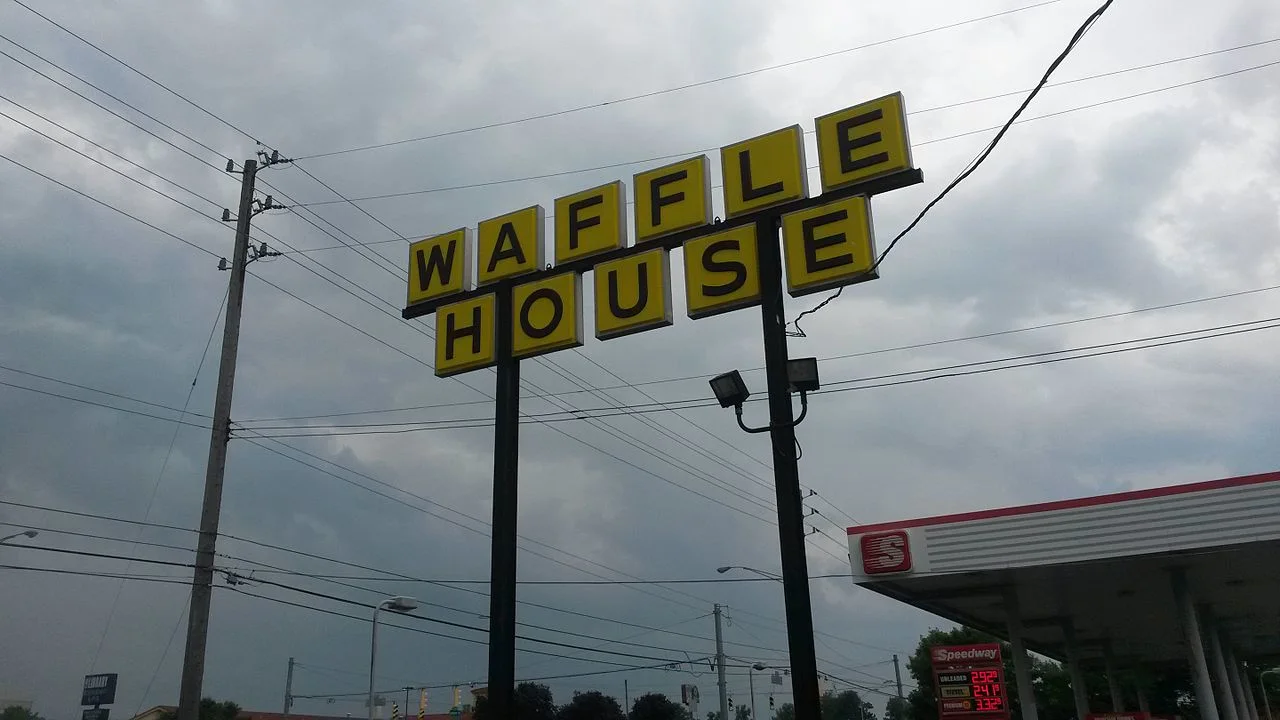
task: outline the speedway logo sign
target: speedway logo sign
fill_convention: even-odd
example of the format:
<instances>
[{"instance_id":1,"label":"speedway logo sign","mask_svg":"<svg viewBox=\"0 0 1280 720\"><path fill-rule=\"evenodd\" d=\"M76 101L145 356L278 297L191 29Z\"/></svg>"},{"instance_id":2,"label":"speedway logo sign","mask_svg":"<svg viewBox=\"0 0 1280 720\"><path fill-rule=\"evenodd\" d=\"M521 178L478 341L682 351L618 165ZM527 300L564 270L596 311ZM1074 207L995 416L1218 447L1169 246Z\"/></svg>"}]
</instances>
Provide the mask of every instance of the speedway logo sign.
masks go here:
<instances>
[{"instance_id":1,"label":"speedway logo sign","mask_svg":"<svg viewBox=\"0 0 1280 720\"><path fill-rule=\"evenodd\" d=\"M592 271L591 311L596 339L606 340L673 324L671 250L683 248L686 310L690 318L702 318L761 303L761 289L757 242L775 242L779 221L788 293L798 296L877 278L869 193L895 188L920 181L888 182L892 177L913 170L903 98L898 92L815 119L820 186L831 202L810 202L803 130L798 124L726 146L719 150L725 220L712 219L712 167L708 155L699 155L633 175L631 194L620 180L556 198L550 237L545 237L547 215L541 205L517 209L478 223L414 242L410 245L405 319L436 313L435 375L447 376L495 365L503 353L519 359L583 345L587 310L582 277ZM500 325L509 325L510 337L496 337Z\"/></svg>"},{"instance_id":2,"label":"speedway logo sign","mask_svg":"<svg viewBox=\"0 0 1280 720\"><path fill-rule=\"evenodd\" d=\"M1001 662L1001 653L999 643L956 646L936 646L931 648L931 657L934 664L939 665L972 665L995 664Z\"/></svg>"}]
</instances>

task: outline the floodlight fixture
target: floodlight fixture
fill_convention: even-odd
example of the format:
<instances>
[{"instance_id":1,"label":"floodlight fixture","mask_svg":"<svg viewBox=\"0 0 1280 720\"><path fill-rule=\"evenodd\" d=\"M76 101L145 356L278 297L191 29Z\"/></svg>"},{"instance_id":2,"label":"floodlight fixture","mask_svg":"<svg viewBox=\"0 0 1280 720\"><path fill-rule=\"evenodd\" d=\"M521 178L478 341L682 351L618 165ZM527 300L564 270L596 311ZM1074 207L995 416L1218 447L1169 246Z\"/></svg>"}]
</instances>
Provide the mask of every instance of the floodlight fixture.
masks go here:
<instances>
[{"instance_id":1,"label":"floodlight fixture","mask_svg":"<svg viewBox=\"0 0 1280 720\"><path fill-rule=\"evenodd\" d=\"M743 422L743 405L751 394L739 371L735 369L712 378L709 383L717 400L723 408L733 407L739 427L749 433L762 433L773 429L772 424L760 427L750 427ZM816 390L820 387L816 358L801 358L788 361L787 368L790 393L799 392L801 403L801 413L790 423L791 427L799 425L807 415L807 393Z\"/></svg>"},{"instance_id":2,"label":"floodlight fixture","mask_svg":"<svg viewBox=\"0 0 1280 720\"><path fill-rule=\"evenodd\" d=\"M735 369L717 376L710 380L710 385L716 398L724 409L733 406L740 408L750 395L749 391L739 371Z\"/></svg>"},{"instance_id":3,"label":"floodlight fixture","mask_svg":"<svg viewBox=\"0 0 1280 720\"><path fill-rule=\"evenodd\" d=\"M794 392L806 393L818 390L820 386L818 373L817 358L810 357L789 360L787 368L790 389Z\"/></svg>"}]
</instances>

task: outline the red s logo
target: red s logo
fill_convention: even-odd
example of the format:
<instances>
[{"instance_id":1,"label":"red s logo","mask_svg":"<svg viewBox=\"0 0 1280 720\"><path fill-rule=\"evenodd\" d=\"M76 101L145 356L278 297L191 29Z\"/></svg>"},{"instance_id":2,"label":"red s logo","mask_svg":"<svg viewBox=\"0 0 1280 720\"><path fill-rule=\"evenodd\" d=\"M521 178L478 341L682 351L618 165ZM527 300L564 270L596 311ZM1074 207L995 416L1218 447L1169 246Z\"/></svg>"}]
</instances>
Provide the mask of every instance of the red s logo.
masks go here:
<instances>
[{"instance_id":1,"label":"red s logo","mask_svg":"<svg viewBox=\"0 0 1280 720\"><path fill-rule=\"evenodd\" d=\"M911 570L912 564L908 537L906 531L895 531L863 535L860 539L860 545L864 574L871 575L904 572Z\"/></svg>"}]
</instances>

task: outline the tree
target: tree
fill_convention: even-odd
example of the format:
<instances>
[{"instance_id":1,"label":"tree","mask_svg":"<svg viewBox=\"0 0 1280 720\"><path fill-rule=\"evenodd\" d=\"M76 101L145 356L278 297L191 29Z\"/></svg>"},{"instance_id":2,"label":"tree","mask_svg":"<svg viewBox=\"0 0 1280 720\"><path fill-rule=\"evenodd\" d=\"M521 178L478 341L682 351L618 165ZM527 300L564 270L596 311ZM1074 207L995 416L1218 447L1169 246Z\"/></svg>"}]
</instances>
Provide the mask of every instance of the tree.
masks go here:
<instances>
[{"instance_id":1,"label":"tree","mask_svg":"<svg viewBox=\"0 0 1280 720\"><path fill-rule=\"evenodd\" d=\"M920 638L917 648L906 664L916 686L908 696L909 714L911 720L934 720L938 717L930 648L936 645L960 645L998 642L997 638L973 629L960 627L949 630L932 629ZM1014 717L1020 717L1020 705L1017 698L1010 645L1001 643L1010 709Z\"/></svg>"},{"instance_id":2,"label":"tree","mask_svg":"<svg viewBox=\"0 0 1280 720\"><path fill-rule=\"evenodd\" d=\"M871 703L864 701L855 691L847 690L837 694L828 691L820 700L821 714L823 720L876 720Z\"/></svg>"},{"instance_id":3,"label":"tree","mask_svg":"<svg viewBox=\"0 0 1280 720\"><path fill-rule=\"evenodd\" d=\"M514 696L514 715L511 719L491 717L487 705L487 698L479 697L474 710L474 720L556 720L557 714L551 691L547 685L526 682L516 685Z\"/></svg>"},{"instance_id":4,"label":"tree","mask_svg":"<svg viewBox=\"0 0 1280 720\"><path fill-rule=\"evenodd\" d=\"M795 711L793 703L784 703L778 707L774 715L774 720L795 720Z\"/></svg>"},{"instance_id":5,"label":"tree","mask_svg":"<svg viewBox=\"0 0 1280 720\"><path fill-rule=\"evenodd\" d=\"M557 714L557 720L626 720L625 714L621 706L615 698L605 695L598 691L590 691L583 693L575 693L573 699L567 704L560 708Z\"/></svg>"},{"instance_id":6,"label":"tree","mask_svg":"<svg viewBox=\"0 0 1280 720\"><path fill-rule=\"evenodd\" d=\"M751 720L751 711L749 707L745 705L738 705L735 710L736 720Z\"/></svg>"},{"instance_id":7,"label":"tree","mask_svg":"<svg viewBox=\"0 0 1280 720\"><path fill-rule=\"evenodd\" d=\"M909 720L910 716L910 707L908 702L903 698L893 697L886 703L886 720Z\"/></svg>"},{"instance_id":8,"label":"tree","mask_svg":"<svg viewBox=\"0 0 1280 720\"><path fill-rule=\"evenodd\" d=\"M660 693L648 693L637 698L633 704L629 720L692 720L687 710L680 704L672 701Z\"/></svg>"},{"instance_id":9,"label":"tree","mask_svg":"<svg viewBox=\"0 0 1280 720\"><path fill-rule=\"evenodd\" d=\"M43 717L33 711L23 707L14 705L6 707L0 712L0 720L44 720Z\"/></svg>"},{"instance_id":10,"label":"tree","mask_svg":"<svg viewBox=\"0 0 1280 720\"><path fill-rule=\"evenodd\" d=\"M232 701L226 701L220 702L206 696L199 702L198 715L199 720L236 720L241 711L240 706ZM166 711L160 715L160 720L176 720L177 715L176 711Z\"/></svg>"}]
</instances>

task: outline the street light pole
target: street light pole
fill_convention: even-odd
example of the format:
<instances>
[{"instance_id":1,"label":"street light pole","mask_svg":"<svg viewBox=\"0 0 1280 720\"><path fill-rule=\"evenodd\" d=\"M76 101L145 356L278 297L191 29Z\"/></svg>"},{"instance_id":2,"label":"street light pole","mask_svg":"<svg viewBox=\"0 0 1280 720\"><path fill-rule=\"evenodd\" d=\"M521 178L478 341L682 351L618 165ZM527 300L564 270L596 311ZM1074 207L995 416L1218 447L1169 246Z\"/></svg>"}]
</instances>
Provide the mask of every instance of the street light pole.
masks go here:
<instances>
[{"instance_id":1,"label":"street light pole","mask_svg":"<svg viewBox=\"0 0 1280 720\"><path fill-rule=\"evenodd\" d=\"M733 565L735 566L724 566L717 568L717 573L723 574L731 570L737 569L751 572L771 580L782 582L782 577L778 575L750 567Z\"/></svg>"},{"instance_id":2,"label":"street light pole","mask_svg":"<svg viewBox=\"0 0 1280 720\"><path fill-rule=\"evenodd\" d=\"M383 609L401 613L407 613L418 607L418 601L413 598L402 596L396 596L383 601L374 608L372 627L370 665L368 692L368 720L374 720L374 691L377 651L377 633L379 612Z\"/></svg>"},{"instance_id":3,"label":"street light pole","mask_svg":"<svg viewBox=\"0 0 1280 720\"><path fill-rule=\"evenodd\" d=\"M20 537L33 538L38 535L38 531L34 530L26 530L11 535L0 538L0 544L2 544L9 540L18 538Z\"/></svg>"}]
</instances>

